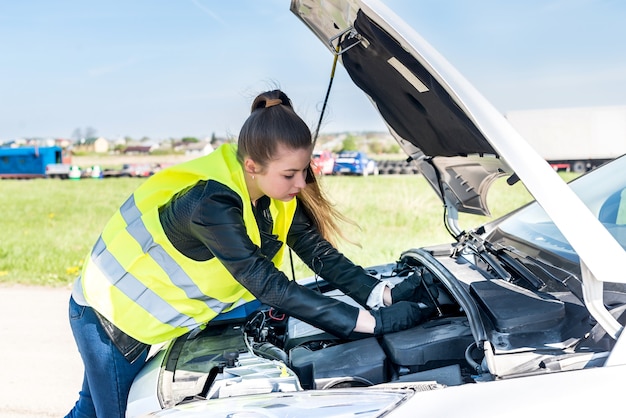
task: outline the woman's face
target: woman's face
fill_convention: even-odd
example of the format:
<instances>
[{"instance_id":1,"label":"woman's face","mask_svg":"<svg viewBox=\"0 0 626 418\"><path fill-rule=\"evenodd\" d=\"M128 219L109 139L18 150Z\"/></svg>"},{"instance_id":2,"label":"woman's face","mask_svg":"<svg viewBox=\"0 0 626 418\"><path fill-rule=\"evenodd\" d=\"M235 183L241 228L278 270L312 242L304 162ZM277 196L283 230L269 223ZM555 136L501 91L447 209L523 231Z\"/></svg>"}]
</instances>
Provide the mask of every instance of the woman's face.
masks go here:
<instances>
[{"instance_id":1,"label":"woman's face","mask_svg":"<svg viewBox=\"0 0 626 418\"><path fill-rule=\"evenodd\" d=\"M280 144L274 157L267 165L263 167L248 158L244 162L244 166L247 173L249 193L252 201L255 201L263 195L266 195L271 198L283 201L289 201L295 197L306 185L306 175L311 159L312 154L311 149L292 149Z\"/></svg>"}]
</instances>

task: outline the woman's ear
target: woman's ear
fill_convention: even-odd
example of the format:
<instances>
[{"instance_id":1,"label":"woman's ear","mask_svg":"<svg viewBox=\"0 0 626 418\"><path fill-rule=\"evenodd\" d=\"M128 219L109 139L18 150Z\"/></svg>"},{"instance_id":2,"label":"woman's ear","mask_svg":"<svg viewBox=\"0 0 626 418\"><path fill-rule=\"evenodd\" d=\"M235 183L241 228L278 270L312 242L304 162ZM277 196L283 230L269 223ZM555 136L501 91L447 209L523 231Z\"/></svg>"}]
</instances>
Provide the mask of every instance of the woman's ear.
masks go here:
<instances>
[{"instance_id":1,"label":"woman's ear","mask_svg":"<svg viewBox=\"0 0 626 418\"><path fill-rule=\"evenodd\" d=\"M248 173L249 175L253 175L257 173L257 166L255 162L251 159L250 158L246 158L243 163L244 171Z\"/></svg>"}]
</instances>

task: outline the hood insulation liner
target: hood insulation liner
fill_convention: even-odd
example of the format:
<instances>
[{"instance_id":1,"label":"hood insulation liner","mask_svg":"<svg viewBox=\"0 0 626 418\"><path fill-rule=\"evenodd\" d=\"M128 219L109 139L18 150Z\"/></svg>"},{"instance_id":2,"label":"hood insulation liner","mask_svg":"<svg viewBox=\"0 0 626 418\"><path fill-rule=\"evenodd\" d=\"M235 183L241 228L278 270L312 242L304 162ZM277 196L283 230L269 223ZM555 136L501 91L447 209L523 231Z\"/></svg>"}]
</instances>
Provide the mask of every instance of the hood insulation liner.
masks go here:
<instances>
[{"instance_id":1,"label":"hood insulation liner","mask_svg":"<svg viewBox=\"0 0 626 418\"><path fill-rule=\"evenodd\" d=\"M473 123L457 105L446 91L431 75L428 70L382 29L368 18L363 12L359 11L354 25L355 29L366 41L346 51L341 55L343 65L356 85L371 98L386 121L397 134L417 147L427 156L466 156L472 154L486 154L497 155L493 149Z\"/></svg>"}]
</instances>

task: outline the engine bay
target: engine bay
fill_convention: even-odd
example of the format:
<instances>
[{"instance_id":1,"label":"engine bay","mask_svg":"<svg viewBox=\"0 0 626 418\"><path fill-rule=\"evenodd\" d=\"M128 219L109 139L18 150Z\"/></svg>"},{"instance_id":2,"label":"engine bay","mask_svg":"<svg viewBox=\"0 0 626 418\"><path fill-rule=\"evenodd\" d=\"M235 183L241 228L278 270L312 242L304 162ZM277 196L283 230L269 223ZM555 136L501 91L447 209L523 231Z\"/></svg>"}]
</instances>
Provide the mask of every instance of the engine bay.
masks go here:
<instances>
[{"instance_id":1,"label":"engine bay","mask_svg":"<svg viewBox=\"0 0 626 418\"><path fill-rule=\"evenodd\" d=\"M550 372L550 367L584 368L603 357L593 347L577 352L573 348L592 327L585 322L588 314L580 304L560 300L549 293L535 292L509 281L503 282L463 260L432 250L404 253L398 262L372 268L368 273L396 284L417 272L423 277L422 283L435 308L431 319L412 328L378 337L370 336L349 340L343 340L296 318L287 316L271 307L259 304L245 316L212 321L206 328L179 338L169 345L164 355L158 400L166 407L198 399L209 399L261 393L393 385L420 390L428 390L526 374ZM309 284L326 295L356 306L356 302L321 279Z\"/></svg>"},{"instance_id":2,"label":"engine bay","mask_svg":"<svg viewBox=\"0 0 626 418\"><path fill-rule=\"evenodd\" d=\"M261 305L243 321L232 320L214 321L203 330L178 339L169 347L166 359L160 397L165 407L200 398L205 399L262 392L375 386L392 382L416 386L458 385L474 381L478 360L471 357L476 354L474 339L468 320L447 290L421 264L404 261L376 267L367 271L381 279L397 283L419 270L430 278L422 284L428 288L427 294L437 301L437 316L413 328L380 337L369 336L352 340L343 340L296 318L286 316L270 307ZM326 295L357 306L356 302L339 291L331 288L323 280L313 284Z\"/></svg>"}]
</instances>

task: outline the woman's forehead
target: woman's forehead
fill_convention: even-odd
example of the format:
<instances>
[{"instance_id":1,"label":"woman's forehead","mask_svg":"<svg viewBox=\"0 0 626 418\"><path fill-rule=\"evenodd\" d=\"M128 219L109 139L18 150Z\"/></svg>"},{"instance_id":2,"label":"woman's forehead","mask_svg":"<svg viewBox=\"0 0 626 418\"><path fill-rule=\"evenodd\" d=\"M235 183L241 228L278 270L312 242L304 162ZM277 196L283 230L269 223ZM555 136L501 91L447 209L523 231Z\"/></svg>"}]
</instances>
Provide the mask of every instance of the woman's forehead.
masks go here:
<instances>
[{"instance_id":1,"label":"woman's forehead","mask_svg":"<svg viewBox=\"0 0 626 418\"><path fill-rule=\"evenodd\" d=\"M283 167L292 166L296 171L307 167L310 162L312 154L312 148L296 148L296 149L287 147L281 144L277 148L273 157L269 163L274 165Z\"/></svg>"}]
</instances>

